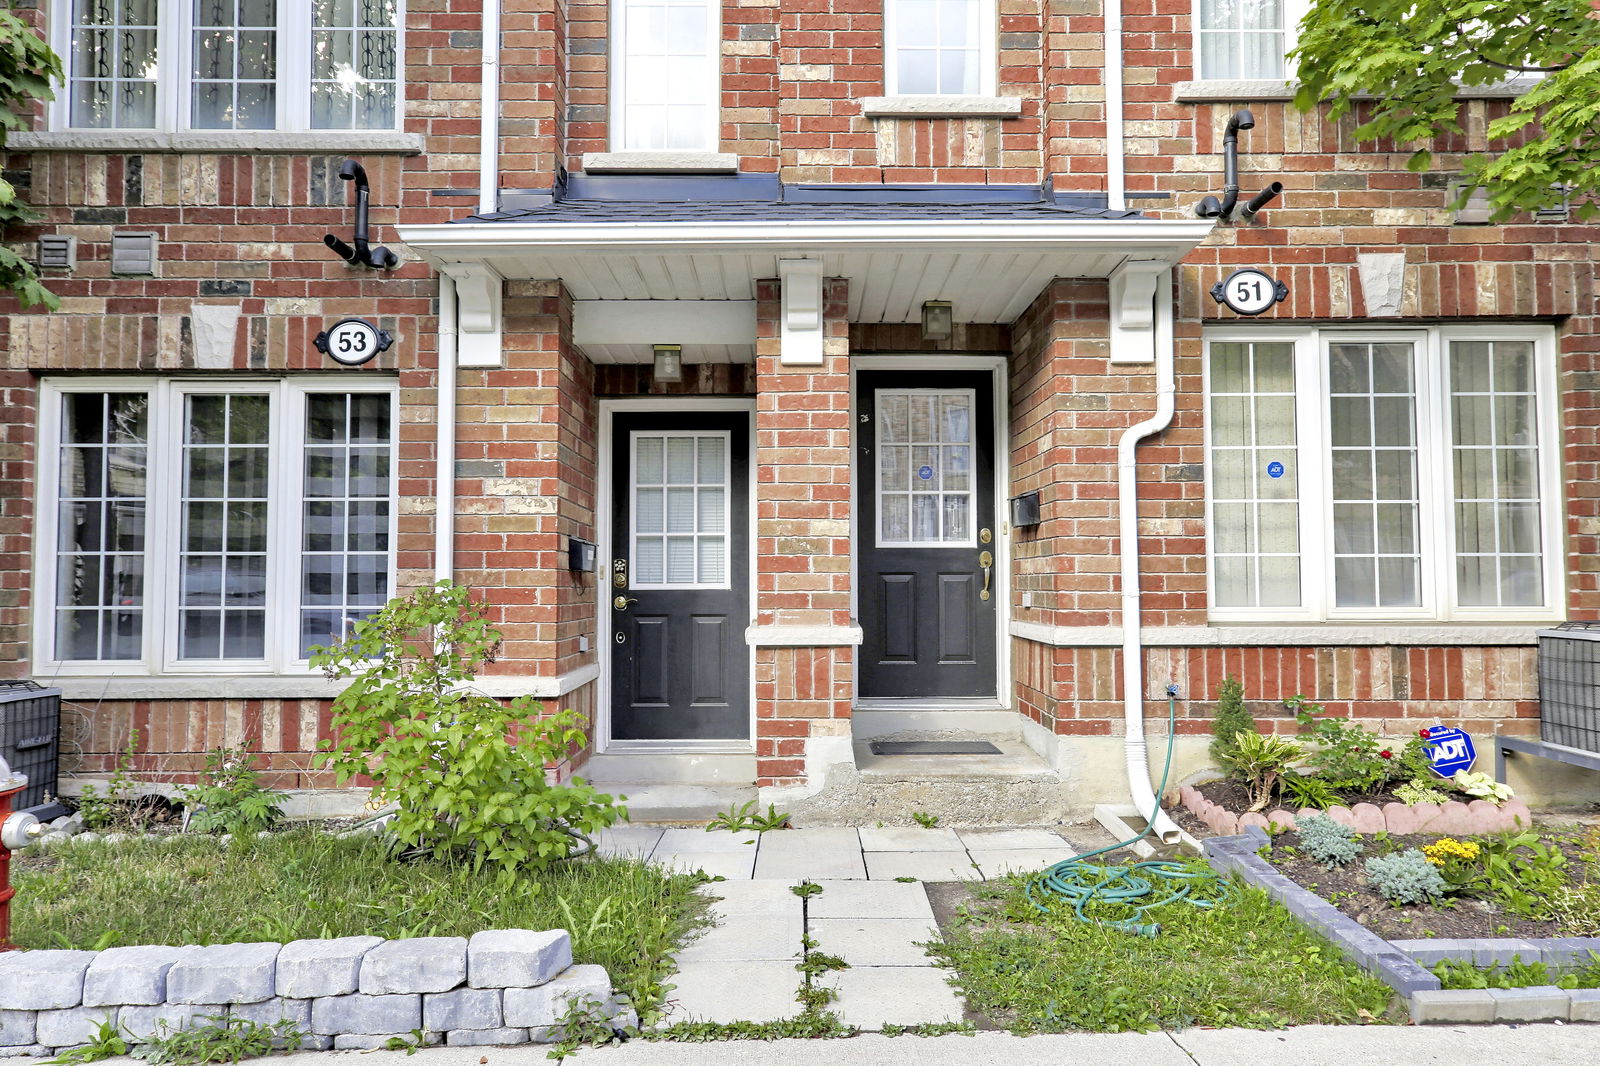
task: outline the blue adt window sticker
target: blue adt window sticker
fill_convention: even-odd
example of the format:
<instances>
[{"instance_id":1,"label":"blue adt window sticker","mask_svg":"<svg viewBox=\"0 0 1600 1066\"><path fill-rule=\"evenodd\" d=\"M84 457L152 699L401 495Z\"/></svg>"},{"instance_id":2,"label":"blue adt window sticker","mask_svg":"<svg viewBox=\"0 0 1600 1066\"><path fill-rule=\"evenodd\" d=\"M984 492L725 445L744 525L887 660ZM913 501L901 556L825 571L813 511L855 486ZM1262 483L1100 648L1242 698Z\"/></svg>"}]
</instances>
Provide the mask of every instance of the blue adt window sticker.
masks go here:
<instances>
[{"instance_id":1,"label":"blue adt window sticker","mask_svg":"<svg viewBox=\"0 0 1600 1066\"><path fill-rule=\"evenodd\" d=\"M1285 468L1283 463L1279 461L1272 461L1267 466L1266 470L1269 477L1274 479L1281 478L1285 472Z\"/></svg>"},{"instance_id":2,"label":"blue adt window sticker","mask_svg":"<svg viewBox=\"0 0 1600 1066\"><path fill-rule=\"evenodd\" d=\"M933 468L927 464L919 467L917 473L919 478L924 481L931 480L933 476Z\"/></svg>"}]
</instances>

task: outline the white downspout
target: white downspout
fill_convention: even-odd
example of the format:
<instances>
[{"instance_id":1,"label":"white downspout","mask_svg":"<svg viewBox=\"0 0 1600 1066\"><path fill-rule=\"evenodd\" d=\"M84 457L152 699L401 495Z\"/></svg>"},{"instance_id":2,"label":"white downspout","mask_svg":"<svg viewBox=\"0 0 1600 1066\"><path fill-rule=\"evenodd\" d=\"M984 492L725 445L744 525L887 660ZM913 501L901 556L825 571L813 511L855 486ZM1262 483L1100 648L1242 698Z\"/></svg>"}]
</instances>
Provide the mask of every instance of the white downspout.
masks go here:
<instances>
[{"instance_id":1,"label":"white downspout","mask_svg":"<svg viewBox=\"0 0 1600 1066\"><path fill-rule=\"evenodd\" d=\"M438 358L436 389L436 486L434 568L435 580L454 580L453 531L456 514L455 477L457 346L457 306L455 281L447 275L439 273Z\"/></svg>"},{"instance_id":2,"label":"white downspout","mask_svg":"<svg viewBox=\"0 0 1600 1066\"><path fill-rule=\"evenodd\" d=\"M1124 140L1123 24L1122 0L1103 0L1104 5L1105 109L1108 207L1112 210L1126 210Z\"/></svg>"},{"instance_id":3,"label":"white downspout","mask_svg":"<svg viewBox=\"0 0 1600 1066\"><path fill-rule=\"evenodd\" d=\"M480 151L480 192L478 210L480 214L492 213L498 210L499 85L500 77L501 0L483 0Z\"/></svg>"},{"instance_id":4,"label":"white downspout","mask_svg":"<svg viewBox=\"0 0 1600 1066\"><path fill-rule=\"evenodd\" d=\"M1153 335L1156 373L1156 409L1151 417L1126 429L1118 441L1119 548L1121 555L1121 572L1123 647L1122 651L1126 766L1132 802L1141 816L1153 819L1155 835L1167 843L1179 839L1179 828L1162 809L1151 782L1143 710L1143 650L1142 645L1136 449L1141 440L1167 429L1175 411L1175 357L1173 333L1172 269L1161 272L1156 285Z\"/></svg>"}]
</instances>

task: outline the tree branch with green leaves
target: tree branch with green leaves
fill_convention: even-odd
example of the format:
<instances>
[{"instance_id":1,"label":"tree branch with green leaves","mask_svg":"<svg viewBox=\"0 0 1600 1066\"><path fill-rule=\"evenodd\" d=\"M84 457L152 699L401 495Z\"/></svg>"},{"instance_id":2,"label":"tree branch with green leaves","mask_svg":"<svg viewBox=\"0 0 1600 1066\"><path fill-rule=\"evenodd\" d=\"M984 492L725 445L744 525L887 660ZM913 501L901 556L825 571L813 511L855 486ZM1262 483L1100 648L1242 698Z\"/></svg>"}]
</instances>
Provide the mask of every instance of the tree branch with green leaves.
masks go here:
<instances>
[{"instance_id":1,"label":"tree branch with green leaves","mask_svg":"<svg viewBox=\"0 0 1600 1066\"><path fill-rule=\"evenodd\" d=\"M1333 122L1351 114L1361 120L1353 132L1358 142L1391 141L1413 147L1407 166L1416 172L1432 166L1434 141L1441 136L1465 135L1465 104L1458 91L1527 77L1531 86L1511 101L1509 112L1490 121L1485 131L1492 150L1468 155L1462 164L1460 204L1477 188L1486 188L1494 222L1570 198L1581 220L1600 212L1593 200L1600 195L1600 48L1600 17L1586 0L1497 0L1316 0L1300 27L1298 45L1291 54L1298 66L1297 107L1307 111L1327 102Z\"/></svg>"},{"instance_id":2,"label":"tree branch with green leaves","mask_svg":"<svg viewBox=\"0 0 1600 1066\"><path fill-rule=\"evenodd\" d=\"M12 130L27 129L29 113L36 102L55 99L51 84L64 76L61 60L31 27L9 10L0 10L0 151L4 150L6 139ZM25 307L42 305L54 311L60 302L42 283L32 263L0 244L0 289L12 292ZM19 198L12 184L0 176L0 231L7 226L36 220L40 216Z\"/></svg>"}]
</instances>

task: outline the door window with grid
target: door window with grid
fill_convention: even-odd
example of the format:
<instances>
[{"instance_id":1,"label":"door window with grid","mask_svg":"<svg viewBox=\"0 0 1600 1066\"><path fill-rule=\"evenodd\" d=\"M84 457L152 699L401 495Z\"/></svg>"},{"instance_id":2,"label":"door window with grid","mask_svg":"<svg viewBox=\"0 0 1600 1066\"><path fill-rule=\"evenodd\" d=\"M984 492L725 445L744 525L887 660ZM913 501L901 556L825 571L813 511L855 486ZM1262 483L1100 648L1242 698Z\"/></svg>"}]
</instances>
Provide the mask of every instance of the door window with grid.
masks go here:
<instances>
[{"instance_id":1,"label":"door window with grid","mask_svg":"<svg viewBox=\"0 0 1600 1066\"><path fill-rule=\"evenodd\" d=\"M876 391L877 465L879 507L877 546L947 546L975 544L973 529L974 492L973 475L973 390L880 390Z\"/></svg>"},{"instance_id":2,"label":"door window with grid","mask_svg":"<svg viewBox=\"0 0 1600 1066\"><path fill-rule=\"evenodd\" d=\"M633 517L632 567L634 588L727 588L729 580L728 542L729 440L727 433L640 433L632 435L633 459L632 511Z\"/></svg>"}]
</instances>

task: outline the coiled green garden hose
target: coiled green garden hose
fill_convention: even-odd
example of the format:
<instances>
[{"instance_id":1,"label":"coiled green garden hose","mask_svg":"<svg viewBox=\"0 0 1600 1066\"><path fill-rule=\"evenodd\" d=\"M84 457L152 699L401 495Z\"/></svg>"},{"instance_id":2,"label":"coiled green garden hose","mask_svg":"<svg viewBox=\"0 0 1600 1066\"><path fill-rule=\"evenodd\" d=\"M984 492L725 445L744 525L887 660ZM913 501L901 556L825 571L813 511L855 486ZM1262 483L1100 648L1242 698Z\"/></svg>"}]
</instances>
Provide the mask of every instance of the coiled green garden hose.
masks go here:
<instances>
[{"instance_id":1,"label":"coiled green garden hose","mask_svg":"<svg viewBox=\"0 0 1600 1066\"><path fill-rule=\"evenodd\" d=\"M1071 903L1078 920L1149 937L1159 934L1160 923L1139 921L1149 910L1181 901L1200 908L1212 908L1230 895L1227 881L1218 881L1218 893L1212 898L1196 898L1191 894L1198 880L1213 880L1212 875L1178 862L1154 860L1124 866L1090 863L1085 860L1129 846L1151 834L1169 776L1175 738L1176 698L1169 695L1169 725L1167 749L1160 786L1155 791L1157 809L1150 812L1145 829L1132 838L1083 853L1054 864L1026 885L1027 897L1039 911L1046 911L1052 902L1063 900ZM1131 907L1135 916L1123 919L1094 918L1085 913L1085 908L1094 903Z\"/></svg>"}]
</instances>

